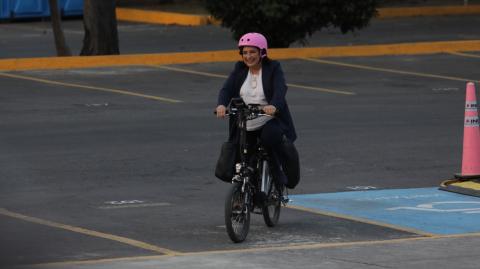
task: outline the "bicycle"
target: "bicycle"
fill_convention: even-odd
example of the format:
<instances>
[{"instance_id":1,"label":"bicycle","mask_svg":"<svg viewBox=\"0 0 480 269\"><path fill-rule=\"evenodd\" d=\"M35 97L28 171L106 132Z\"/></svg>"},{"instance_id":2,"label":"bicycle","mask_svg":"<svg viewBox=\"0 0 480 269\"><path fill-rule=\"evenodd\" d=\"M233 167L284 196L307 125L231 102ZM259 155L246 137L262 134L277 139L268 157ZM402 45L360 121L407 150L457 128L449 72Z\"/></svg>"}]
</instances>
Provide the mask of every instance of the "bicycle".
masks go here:
<instances>
[{"instance_id":1,"label":"bicycle","mask_svg":"<svg viewBox=\"0 0 480 269\"><path fill-rule=\"evenodd\" d=\"M232 186L226 197L225 204L225 221L227 233L232 241L236 243L243 242L246 238L248 234L250 225L250 213L262 214L265 224L269 227L274 227L278 223L282 204L288 203L288 199L283 197L283 184L276 182L272 177L270 171L270 157L266 149L259 142L254 148L254 152L249 152L252 148L247 143L247 131L246 124L247 120L266 115L262 110L261 106L257 105L246 105L241 98L234 98L230 104L230 109L227 114L229 116L237 115L237 120L239 140L238 146L239 154L239 162L236 163L234 175L232 179Z\"/></svg>"}]
</instances>

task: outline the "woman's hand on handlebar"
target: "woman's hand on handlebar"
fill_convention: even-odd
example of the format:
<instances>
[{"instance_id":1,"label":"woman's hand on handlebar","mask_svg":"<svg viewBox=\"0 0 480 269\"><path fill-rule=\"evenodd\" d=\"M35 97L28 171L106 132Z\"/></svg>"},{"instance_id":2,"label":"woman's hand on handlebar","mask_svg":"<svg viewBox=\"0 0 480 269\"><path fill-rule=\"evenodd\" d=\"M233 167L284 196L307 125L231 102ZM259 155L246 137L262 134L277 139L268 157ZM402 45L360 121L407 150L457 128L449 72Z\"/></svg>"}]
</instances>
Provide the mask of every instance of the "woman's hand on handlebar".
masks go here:
<instances>
[{"instance_id":1,"label":"woman's hand on handlebar","mask_svg":"<svg viewBox=\"0 0 480 269\"><path fill-rule=\"evenodd\" d=\"M263 110L267 115L274 116L274 114L275 114L277 110L275 106L271 105L267 105L263 107Z\"/></svg>"},{"instance_id":2,"label":"woman's hand on handlebar","mask_svg":"<svg viewBox=\"0 0 480 269\"><path fill-rule=\"evenodd\" d=\"M223 105L219 105L218 107L217 105L216 112L217 118L224 118L226 114L226 107Z\"/></svg>"}]
</instances>

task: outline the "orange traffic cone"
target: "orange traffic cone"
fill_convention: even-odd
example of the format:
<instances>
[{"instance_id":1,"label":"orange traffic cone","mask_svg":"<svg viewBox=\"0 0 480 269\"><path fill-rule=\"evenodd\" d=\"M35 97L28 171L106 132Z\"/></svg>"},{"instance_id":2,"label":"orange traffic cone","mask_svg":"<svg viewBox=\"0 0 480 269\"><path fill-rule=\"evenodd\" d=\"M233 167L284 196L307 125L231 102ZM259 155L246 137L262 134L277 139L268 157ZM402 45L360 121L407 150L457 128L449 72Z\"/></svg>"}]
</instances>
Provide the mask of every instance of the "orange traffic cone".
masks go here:
<instances>
[{"instance_id":1,"label":"orange traffic cone","mask_svg":"<svg viewBox=\"0 0 480 269\"><path fill-rule=\"evenodd\" d=\"M463 152L462 163L462 170L460 174L456 174L455 177L461 179L469 179L480 178L480 133L479 122L478 107L476 99L475 88L474 82L467 83L466 94L465 119L464 124Z\"/></svg>"}]
</instances>

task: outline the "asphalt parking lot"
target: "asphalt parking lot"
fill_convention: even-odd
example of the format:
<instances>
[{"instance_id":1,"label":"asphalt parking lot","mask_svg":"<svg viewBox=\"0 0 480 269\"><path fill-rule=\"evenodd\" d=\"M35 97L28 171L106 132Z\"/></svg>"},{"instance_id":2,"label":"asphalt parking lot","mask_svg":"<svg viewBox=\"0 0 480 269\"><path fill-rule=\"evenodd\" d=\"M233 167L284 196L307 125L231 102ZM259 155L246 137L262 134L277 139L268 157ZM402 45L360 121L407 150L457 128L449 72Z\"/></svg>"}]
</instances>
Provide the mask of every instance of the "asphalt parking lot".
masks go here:
<instances>
[{"instance_id":1,"label":"asphalt parking lot","mask_svg":"<svg viewBox=\"0 0 480 269\"><path fill-rule=\"evenodd\" d=\"M480 17L473 15L458 15L456 16L446 16L381 19L373 20L369 27L353 33L343 34L337 29L324 29L320 32L316 32L306 40L309 47L326 46L378 44L413 42L463 40L473 40L478 39L478 26L480 22ZM193 27L170 25L158 25L135 23L119 22L118 28L120 43L120 53L127 54L171 52L207 51L232 49L235 44L228 29L212 25ZM15 23L0 23L0 33L2 37L0 41L0 58L15 58L55 56L55 50L50 22L19 22ZM84 33L82 22L78 20L68 20L63 22L63 27L67 43L75 56L80 53ZM302 47L301 43L294 43L292 47Z\"/></svg>"},{"instance_id":2,"label":"asphalt parking lot","mask_svg":"<svg viewBox=\"0 0 480 269\"><path fill-rule=\"evenodd\" d=\"M249 264L266 268L289 268L293 265L308 268L420 268L476 268L479 260L474 251L479 240L478 231L441 236L398 225L392 225L338 214L292 207L283 209L280 226L272 229L266 228L260 216L254 216L248 240L242 244L231 244L226 234L223 221L223 201L229 185L214 178L213 170L221 142L226 138L226 122L212 117L218 90L234 64L221 62L181 65L0 72L1 153L0 186L0 264L6 268L16 266L52 268L138 268L176 267L243 268ZM289 85L288 100L296 125L299 138L296 144L301 156L302 181L290 195L321 194L351 191L406 189L436 187L460 169L466 81L479 81L480 52L463 52L451 54L283 60L282 65ZM452 41L466 21L478 19L453 17L448 39ZM480 34L472 32L464 35L468 39L480 39ZM449 245L461 246L452 252Z\"/></svg>"}]
</instances>

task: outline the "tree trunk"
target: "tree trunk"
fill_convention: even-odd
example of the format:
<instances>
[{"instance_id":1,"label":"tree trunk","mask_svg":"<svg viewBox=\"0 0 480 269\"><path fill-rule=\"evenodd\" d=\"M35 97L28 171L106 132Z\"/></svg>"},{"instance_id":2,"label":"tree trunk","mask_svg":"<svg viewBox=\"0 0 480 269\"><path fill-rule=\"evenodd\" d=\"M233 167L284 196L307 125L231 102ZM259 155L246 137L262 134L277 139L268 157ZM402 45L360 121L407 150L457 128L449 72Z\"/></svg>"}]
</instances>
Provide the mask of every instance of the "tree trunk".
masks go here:
<instances>
[{"instance_id":1,"label":"tree trunk","mask_svg":"<svg viewBox=\"0 0 480 269\"><path fill-rule=\"evenodd\" d=\"M51 15L52 28L53 30L57 56L71 56L71 53L69 48L67 44L66 43L62 27L61 26L61 19L60 12L58 6L57 0L49 0L50 11Z\"/></svg>"},{"instance_id":2,"label":"tree trunk","mask_svg":"<svg viewBox=\"0 0 480 269\"><path fill-rule=\"evenodd\" d=\"M84 0L84 13L83 18L85 33L82 49L80 55L104 55L119 54L119 46L115 8L115 0Z\"/></svg>"}]
</instances>

